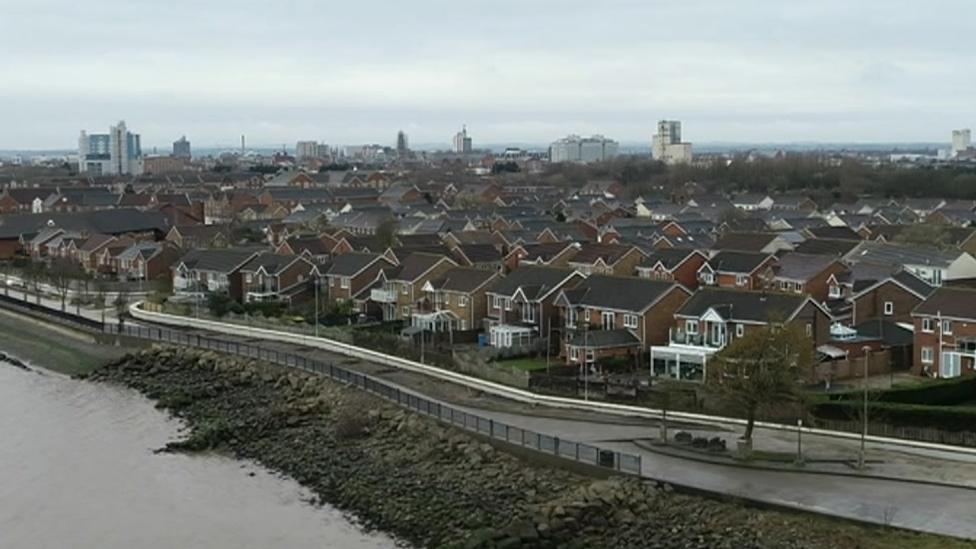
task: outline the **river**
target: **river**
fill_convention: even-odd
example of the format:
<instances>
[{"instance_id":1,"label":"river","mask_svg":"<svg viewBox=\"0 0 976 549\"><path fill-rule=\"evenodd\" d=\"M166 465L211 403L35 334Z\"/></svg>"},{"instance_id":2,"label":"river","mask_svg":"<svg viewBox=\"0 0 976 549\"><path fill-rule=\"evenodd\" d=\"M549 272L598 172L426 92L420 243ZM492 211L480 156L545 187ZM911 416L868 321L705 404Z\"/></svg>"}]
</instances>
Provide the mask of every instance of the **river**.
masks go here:
<instances>
[{"instance_id":1,"label":"river","mask_svg":"<svg viewBox=\"0 0 976 549\"><path fill-rule=\"evenodd\" d=\"M153 454L153 450L178 436L181 426L133 391L69 378L46 370L25 371L0 361L0 547L5 549L82 548L114 549L251 548L314 548L369 549L396 547L392 537L363 532L334 508L309 506L307 495L296 482L280 477L252 463L242 462L218 455Z\"/></svg>"}]
</instances>

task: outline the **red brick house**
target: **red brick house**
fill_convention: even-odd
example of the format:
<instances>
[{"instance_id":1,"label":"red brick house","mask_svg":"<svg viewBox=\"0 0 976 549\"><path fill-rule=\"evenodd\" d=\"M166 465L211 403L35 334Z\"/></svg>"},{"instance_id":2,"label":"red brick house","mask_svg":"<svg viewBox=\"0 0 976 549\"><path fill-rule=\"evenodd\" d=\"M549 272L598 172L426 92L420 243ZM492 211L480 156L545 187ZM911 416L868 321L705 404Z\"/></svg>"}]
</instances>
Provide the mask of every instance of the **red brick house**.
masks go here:
<instances>
[{"instance_id":1,"label":"red brick house","mask_svg":"<svg viewBox=\"0 0 976 549\"><path fill-rule=\"evenodd\" d=\"M395 267L395 263L389 258L381 254L373 253L350 252L334 257L324 274L329 302L348 301L359 299L364 291L375 281L382 270Z\"/></svg>"},{"instance_id":2,"label":"red brick house","mask_svg":"<svg viewBox=\"0 0 976 549\"><path fill-rule=\"evenodd\" d=\"M753 252L722 251L717 253L699 268L698 277L700 284L706 286L717 286L723 288L756 289L764 288L767 284L765 277L768 273L770 268L776 264L776 257L770 254Z\"/></svg>"},{"instance_id":3,"label":"red brick house","mask_svg":"<svg viewBox=\"0 0 976 549\"><path fill-rule=\"evenodd\" d=\"M492 284L486 291L487 313L485 321L491 347L522 348L530 346L539 338L548 339L549 333L555 339L562 322L554 302L561 290L574 287L583 281L585 276L572 270L543 267L520 267Z\"/></svg>"},{"instance_id":4,"label":"red brick house","mask_svg":"<svg viewBox=\"0 0 976 549\"><path fill-rule=\"evenodd\" d=\"M258 302L283 302L293 305L307 300L313 295L314 289L313 285L319 274L315 264L302 256L286 256L270 253L263 253L252 258L230 275L230 296L241 303Z\"/></svg>"},{"instance_id":5,"label":"red brick house","mask_svg":"<svg viewBox=\"0 0 976 549\"><path fill-rule=\"evenodd\" d=\"M944 286L937 289L915 308L911 315L914 321L914 359L913 372L934 377L949 378L976 372L976 289L961 287Z\"/></svg>"},{"instance_id":6,"label":"red brick house","mask_svg":"<svg viewBox=\"0 0 976 549\"><path fill-rule=\"evenodd\" d=\"M639 277L648 279L678 282L690 290L696 289L699 285L699 270L707 261L707 257L701 252L695 250L681 249L660 249L651 253L636 269Z\"/></svg>"},{"instance_id":7,"label":"red brick house","mask_svg":"<svg viewBox=\"0 0 976 549\"><path fill-rule=\"evenodd\" d=\"M906 271L901 271L882 279L856 292L850 297L852 321L852 325L858 326L865 321L882 318L891 322L913 323L912 311L930 295L934 288L917 277Z\"/></svg>"},{"instance_id":8,"label":"red brick house","mask_svg":"<svg viewBox=\"0 0 976 549\"><path fill-rule=\"evenodd\" d=\"M768 278L772 280L772 288L778 291L809 295L820 302L827 301L829 294L829 283L831 277L847 271L847 266L835 259L825 255L790 253L778 259L771 267Z\"/></svg>"}]
</instances>

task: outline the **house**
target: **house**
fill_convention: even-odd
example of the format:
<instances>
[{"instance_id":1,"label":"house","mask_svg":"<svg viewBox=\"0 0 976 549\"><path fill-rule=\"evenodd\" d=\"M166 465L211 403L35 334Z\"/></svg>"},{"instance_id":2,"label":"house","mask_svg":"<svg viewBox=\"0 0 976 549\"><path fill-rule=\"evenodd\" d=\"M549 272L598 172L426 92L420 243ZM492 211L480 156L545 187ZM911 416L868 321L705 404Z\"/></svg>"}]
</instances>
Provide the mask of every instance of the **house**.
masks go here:
<instances>
[{"instance_id":1,"label":"house","mask_svg":"<svg viewBox=\"0 0 976 549\"><path fill-rule=\"evenodd\" d=\"M496 244L458 244L450 248L450 252L459 264L485 270L500 272L504 268L503 257Z\"/></svg>"},{"instance_id":2,"label":"house","mask_svg":"<svg viewBox=\"0 0 976 549\"><path fill-rule=\"evenodd\" d=\"M383 269L389 269L395 267L395 262L388 257L377 253L349 252L334 257L324 272L329 302L350 301L365 299L363 292L375 282Z\"/></svg>"},{"instance_id":3,"label":"house","mask_svg":"<svg viewBox=\"0 0 976 549\"><path fill-rule=\"evenodd\" d=\"M847 266L830 256L789 253L778 259L771 272L772 287L778 291L809 295L819 302L828 300L830 276L847 271Z\"/></svg>"},{"instance_id":4,"label":"house","mask_svg":"<svg viewBox=\"0 0 976 549\"><path fill-rule=\"evenodd\" d=\"M698 282L705 286L716 286L724 288L757 289L766 287L767 283L765 276L770 268L777 263L776 257L770 254L732 251L720 251L699 267L697 274Z\"/></svg>"},{"instance_id":5,"label":"house","mask_svg":"<svg viewBox=\"0 0 976 549\"><path fill-rule=\"evenodd\" d=\"M507 271L511 271L523 266L542 266L565 267L572 256L576 254L578 247L572 242L554 242L550 243L523 244L514 246L504 258L503 263Z\"/></svg>"},{"instance_id":6,"label":"house","mask_svg":"<svg viewBox=\"0 0 976 549\"><path fill-rule=\"evenodd\" d=\"M275 253L282 255L300 255L318 264L323 264L333 257L339 245L339 241L327 234L313 236L299 236L287 238L275 249Z\"/></svg>"},{"instance_id":7,"label":"house","mask_svg":"<svg viewBox=\"0 0 976 549\"><path fill-rule=\"evenodd\" d=\"M486 292L487 312L485 322L491 347L526 348L535 343L539 338L554 341L548 334L557 334L562 322L553 303L561 290L574 287L585 279L582 274L571 270L546 267L520 267L492 284Z\"/></svg>"},{"instance_id":8,"label":"house","mask_svg":"<svg viewBox=\"0 0 976 549\"><path fill-rule=\"evenodd\" d=\"M976 369L976 289L945 286L935 290L911 312L914 324L914 359L913 372L933 377L950 378L973 373Z\"/></svg>"},{"instance_id":9,"label":"house","mask_svg":"<svg viewBox=\"0 0 976 549\"><path fill-rule=\"evenodd\" d=\"M620 182L612 180L590 180L580 189L579 194L583 196L609 198L616 198L622 196L625 191L624 187Z\"/></svg>"},{"instance_id":10,"label":"house","mask_svg":"<svg viewBox=\"0 0 976 549\"><path fill-rule=\"evenodd\" d=\"M750 232L726 232L712 245L712 250L717 251L724 250L746 252L759 252L767 254L774 254L784 251L793 251L794 246L777 233Z\"/></svg>"},{"instance_id":11,"label":"house","mask_svg":"<svg viewBox=\"0 0 976 549\"><path fill-rule=\"evenodd\" d=\"M434 332L480 330L487 311L487 302L485 295L488 287L502 276L496 271L465 267L455 267L447 270L438 277L427 281L422 288L424 297L417 306L411 318L412 325Z\"/></svg>"},{"instance_id":12,"label":"house","mask_svg":"<svg viewBox=\"0 0 976 549\"><path fill-rule=\"evenodd\" d=\"M647 257L636 269L639 277L648 279L678 282L687 288L693 290L699 286L699 270L708 260L704 253L696 250L680 249L660 249L650 253Z\"/></svg>"},{"instance_id":13,"label":"house","mask_svg":"<svg viewBox=\"0 0 976 549\"><path fill-rule=\"evenodd\" d=\"M580 244L575 244L576 252L567 260L567 266L586 275L595 274L601 274L623 276L631 276L635 274L637 266L646 259L646 253L637 247L619 244L603 244L588 242Z\"/></svg>"},{"instance_id":14,"label":"house","mask_svg":"<svg viewBox=\"0 0 976 549\"><path fill-rule=\"evenodd\" d=\"M865 322L876 319L882 319L891 322L912 324L912 311L933 292L934 288L914 275L907 271L899 271L861 289L849 297L852 307L851 320L853 325L859 325Z\"/></svg>"},{"instance_id":15,"label":"house","mask_svg":"<svg viewBox=\"0 0 976 549\"><path fill-rule=\"evenodd\" d=\"M742 337L749 331L775 323L799 323L816 346L829 341L831 320L828 310L808 296L716 288L700 288L675 313L668 345L651 345L651 375L703 382L708 376L707 366L712 357L734 339Z\"/></svg>"},{"instance_id":16,"label":"house","mask_svg":"<svg viewBox=\"0 0 976 549\"><path fill-rule=\"evenodd\" d=\"M174 294L199 295L205 292L216 293L229 292L230 284L230 276L259 253L254 250L230 248L226 249L198 249L192 250L176 261L172 268Z\"/></svg>"},{"instance_id":17,"label":"house","mask_svg":"<svg viewBox=\"0 0 976 549\"><path fill-rule=\"evenodd\" d=\"M562 354L568 364L590 364L614 357L632 357L630 364L640 364L640 358L649 345L666 343L675 312L691 294L689 290L674 282L651 280L641 278L592 275L575 287L562 290L554 302L563 321L564 334Z\"/></svg>"},{"instance_id":18,"label":"house","mask_svg":"<svg viewBox=\"0 0 976 549\"><path fill-rule=\"evenodd\" d=\"M384 274L384 281L380 286L371 290L370 300L379 305L384 321L406 320L410 318L418 304L425 297L424 288L426 283L443 275L449 270L459 266L455 261L443 255L419 252L415 252L403 258L395 268Z\"/></svg>"},{"instance_id":19,"label":"house","mask_svg":"<svg viewBox=\"0 0 976 549\"><path fill-rule=\"evenodd\" d=\"M769 210L774 206L775 202L770 196L762 194L753 194L745 193L733 197L732 202L735 208L745 211Z\"/></svg>"},{"instance_id":20,"label":"house","mask_svg":"<svg viewBox=\"0 0 976 549\"><path fill-rule=\"evenodd\" d=\"M292 305L306 301L312 297L319 273L315 264L301 256L287 256L271 253L262 253L253 257L230 274L230 296L241 303L282 302Z\"/></svg>"},{"instance_id":21,"label":"house","mask_svg":"<svg viewBox=\"0 0 976 549\"><path fill-rule=\"evenodd\" d=\"M179 251L174 247L166 243L148 242L139 242L131 245L116 257L116 272L121 280L141 280L145 281L154 280L163 276L169 276L171 266L179 259Z\"/></svg>"},{"instance_id":22,"label":"house","mask_svg":"<svg viewBox=\"0 0 976 549\"><path fill-rule=\"evenodd\" d=\"M98 253L108 246L117 245L119 238L114 236L101 234L92 234L80 244L76 253L77 260L85 271L89 273L93 273L97 271L97 259ZM134 243L134 241L129 240L128 243Z\"/></svg>"},{"instance_id":23,"label":"house","mask_svg":"<svg viewBox=\"0 0 976 549\"><path fill-rule=\"evenodd\" d=\"M815 212L818 208L817 203L808 197L801 195L788 195L780 194L776 196L774 203L769 204L773 210L782 210L798 212Z\"/></svg>"},{"instance_id":24,"label":"house","mask_svg":"<svg viewBox=\"0 0 976 549\"><path fill-rule=\"evenodd\" d=\"M854 248L844 257L845 261L851 264L862 262L886 264L901 268L910 272L933 286L940 286L946 281L976 278L976 258L966 252L959 250L942 250L931 247L899 245L869 241L864 241Z\"/></svg>"},{"instance_id":25,"label":"house","mask_svg":"<svg viewBox=\"0 0 976 549\"><path fill-rule=\"evenodd\" d=\"M166 235L165 240L182 249L213 248L224 248L228 246L230 236L229 227L218 225L183 225L172 227Z\"/></svg>"}]
</instances>

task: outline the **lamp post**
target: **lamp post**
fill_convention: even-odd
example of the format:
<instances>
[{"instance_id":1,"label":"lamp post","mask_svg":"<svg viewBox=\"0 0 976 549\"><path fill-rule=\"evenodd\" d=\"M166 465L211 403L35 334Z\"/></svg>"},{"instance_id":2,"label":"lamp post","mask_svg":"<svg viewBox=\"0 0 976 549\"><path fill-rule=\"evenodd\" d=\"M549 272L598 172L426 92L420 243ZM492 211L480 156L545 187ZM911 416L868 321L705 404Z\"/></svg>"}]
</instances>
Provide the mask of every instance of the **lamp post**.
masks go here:
<instances>
[{"instance_id":1,"label":"lamp post","mask_svg":"<svg viewBox=\"0 0 976 549\"><path fill-rule=\"evenodd\" d=\"M865 466L866 439L868 432L868 382L869 356L871 349L868 345L861 348L864 352L863 389L862 430L860 443L860 447L858 455L858 468L862 470Z\"/></svg>"},{"instance_id":2,"label":"lamp post","mask_svg":"<svg viewBox=\"0 0 976 549\"><path fill-rule=\"evenodd\" d=\"M314 295L315 299L314 310L314 333L316 338L320 337L319 336L319 317L320 313L319 304L319 293L320 279L316 274L314 281Z\"/></svg>"},{"instance_id":3,"label":"lamp post","mask_svg":"<svg viewBox=\"0 0 976 549\"><path fill-rule=\"evenodd\" d=\"M802 465L804 461L803 457L802 448L802 435L803 423L802 419L797 419L797 457L796 461L797 465Z\"/></svg>"}]
</instances>

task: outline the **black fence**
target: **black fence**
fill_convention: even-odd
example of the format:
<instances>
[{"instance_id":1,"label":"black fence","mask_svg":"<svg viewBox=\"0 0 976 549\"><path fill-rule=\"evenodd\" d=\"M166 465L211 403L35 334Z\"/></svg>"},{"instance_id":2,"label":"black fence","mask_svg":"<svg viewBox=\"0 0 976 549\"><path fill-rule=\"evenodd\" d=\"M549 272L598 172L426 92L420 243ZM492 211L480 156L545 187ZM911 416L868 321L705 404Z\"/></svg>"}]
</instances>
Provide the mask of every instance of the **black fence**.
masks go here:
<instances>
[{"instance_id":1,"label":"black fence","mask_svg":"<svg viewBox=\"0 0 976 549\"><path fill-rule=\"evenodd\" d=\"M34 316L47 318L59 323L81 328L91 331L100 332L104 331L102 322L74 314L68 311L62 311L26 300L14 298L0 293L0 301L5 308L22 311Z\"/></svg>"},{"instance_id":2,"label":"black fence","mask_svg":"<svg viewBox=\"0 0 976 549\"><path fill-rule=\"evenodd\" d=\"M402 389L377 378L305 356L242 342L207 337L198 334L158 327L123 325L105 324L104 332L178 346L211 350L273 363L328 377L332 379L361 389L404 407L457 427L495 439L543 453L585 464L636 475L641 475L641 456L609 450L586 444L566 440L513 426L461 410Z\"/></svg>"}]
</instances>

